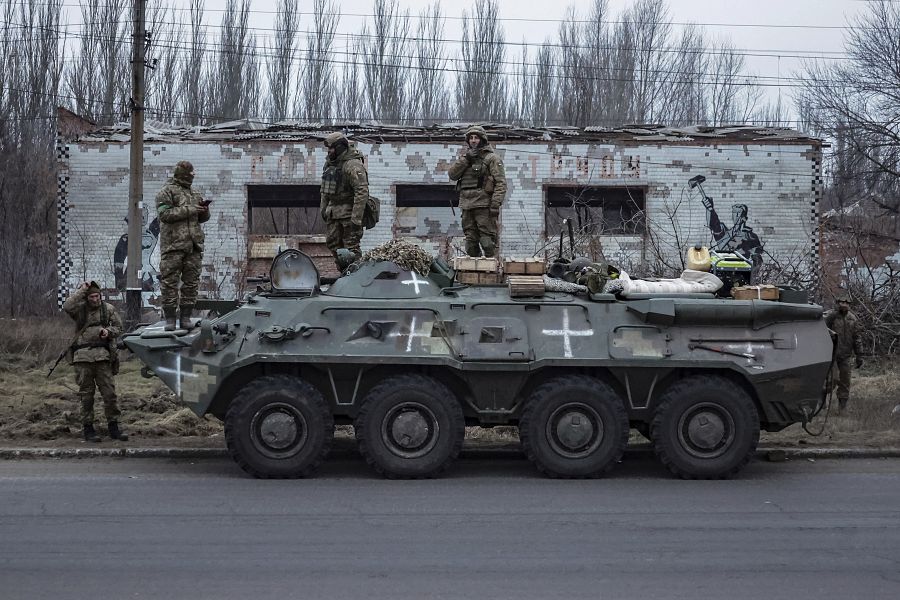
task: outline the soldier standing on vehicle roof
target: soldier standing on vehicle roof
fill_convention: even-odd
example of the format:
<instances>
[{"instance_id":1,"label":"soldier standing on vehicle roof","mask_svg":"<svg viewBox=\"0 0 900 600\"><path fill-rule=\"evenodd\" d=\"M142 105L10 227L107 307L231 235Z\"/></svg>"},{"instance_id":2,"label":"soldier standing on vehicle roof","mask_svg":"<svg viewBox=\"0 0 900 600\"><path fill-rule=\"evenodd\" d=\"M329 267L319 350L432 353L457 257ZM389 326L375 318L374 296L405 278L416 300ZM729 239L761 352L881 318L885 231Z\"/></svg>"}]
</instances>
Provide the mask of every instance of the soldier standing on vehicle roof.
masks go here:
<instances>
[{"instance_id":1,"label":"soldier standing on vehicle roof","mask_svg":"<svg viewBox=\"0 0 900 600\"><path fill-rule=\"evenodd\" d=\"M342 132L330 133L323 142L329 151L323 172L321 187L320 214L326 225L326 245L333 255L338 268L342 271L347 265L343 264L346 260L339 260L338 250L345 249L351 253L350 263L362 256L360 245L363 233L363 219L369 194L367 170L363 162L363 156L355 147L351 147L348 139Z\"/></svg>"},{"instance_id":2,"label":"soldier standing on vehicle roof","mask_svg":"<svg viewBox=\"0 0 900 600\"><path fill-rule=\"evenodd\" d=\"M859 331L859 324L858 317L850 310L851 298L848 292L842 292L836 297L837 309L829 312L825 318L826 325L837 334L835 364L836 375L835 379L839 406L838 413L843 410L849 400L851 380L851 370L850 357L855 354L855 364L858 369L863 365L863 353Z\"/></svg>"},{"instance_id":3,"label":"soldier standing on vehicle roof","mask_svg":"<svg viewBox=\"0 0 900 600\"><path fill-rule=\"evenodd\" d=\"M483 253L485 257L494 257L498 243L498 222L501 206L505 198L507 187L503 162L494 152L488 142L488 136L481 126L472 126L466 132L466 142L468 147L466 153L451 166L448 173L450 179L457 182L457 190L459 194L459 205L462 211L462 225L465 237L465 249L468 256L479 257Z\"/></svg>"},{"instance_id":4,"label":"soldier standing on vehicle roof","mask_svg":"<svg viewBox=\"0 0 900 600\"><path fill-rule=\"evenodd\" d=\"M81 416L85 441L94 442L101 441L94 427L94 388L99 389L104 405L110 438L126 441L129 437L119 429L118 420L120 413L117 402L114 378L118 370L116 339L122 332L122 322L115 308L102 300L100 287L93 281L84 283L64 302L63 309L77 324L78 330L70 348L71 360L75 370L76 382L79 388L78 394L81 401Z\"/></svg>"},{"instance_id":5,"label":"soldier standing on vehicle roof","mask_svg":"<svg viewBox=\"0 0 900 600\"><path fill-rule=\"evenodd\" d=\"M210 219L209 203L199 193L191 189L194 178L194 168L189 161L180 161L176 166L173 176L156 196L156 203L160 224L160 281L163 313L166 321L165 330L172 331L176 329L176 311L180 308L179 327L190 330L193 326L190 319L196 302L204 247L205 235L200 225Z\"/></svg>"}]
</instances>

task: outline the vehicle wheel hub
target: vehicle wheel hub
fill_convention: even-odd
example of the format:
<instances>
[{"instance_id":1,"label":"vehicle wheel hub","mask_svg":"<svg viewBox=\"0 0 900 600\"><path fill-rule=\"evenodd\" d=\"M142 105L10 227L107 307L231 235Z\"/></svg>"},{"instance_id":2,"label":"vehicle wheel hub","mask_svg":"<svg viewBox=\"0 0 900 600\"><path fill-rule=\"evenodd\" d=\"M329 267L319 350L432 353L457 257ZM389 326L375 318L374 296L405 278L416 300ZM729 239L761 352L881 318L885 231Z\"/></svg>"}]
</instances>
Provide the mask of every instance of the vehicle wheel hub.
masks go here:
<instances>
[{"instance_id":1,"label":"vehicle wheel hub","mask_svg":"<svg viewBox=\"0 0 900 600\"><path fill-rule=\"evenodd\" d=\"M407 402L393 408L384 418L382 428L382 439L388 449L394 454L403 458L415 458L423 456L432 450L438 439L439 427L436 416L428 407L416 402Z\"/></svg>"},{"instance_id":2,"label":"vehicle wheel hub","mask_svg":"<svg viewBox=\"0 0 900 600\"><path fill-rule=\"evenodd\" d=\"M251 441L256 449L266 457L280 459L286 458L295 454L302 448L307 436L307 428L305 419L296 407L286 404L278 403L266 406L255 414L251 422Z\"/></svg>"},{"instance_id":3,"label":"vehicle wheel hub","mask_svg":"<svg viewBox=\"0 0 900 600\"><path fill-rule=\"evenodd\" d=\"M715 403L705 403L694 407L683 415L679 423L679 436L681 444L685 450L694 456L704 458L714 458L726 452L734 440L735 428L733 419L728 411Z\"/></svg>"},{"instance_id":4,"label":"vehicle wheel hub","mask_svg":"<svg viewBox=\"0 0 900 600\"><path fill-rule=\"evenodd\" d=\"M595 451L602 441L604 432L602 419L594 409L586 405L578 403L571 403L559 408L551 415L547 425L547 437L553 450L559 454L571 458L585 457Z\"/></svg>"}]
</instances>

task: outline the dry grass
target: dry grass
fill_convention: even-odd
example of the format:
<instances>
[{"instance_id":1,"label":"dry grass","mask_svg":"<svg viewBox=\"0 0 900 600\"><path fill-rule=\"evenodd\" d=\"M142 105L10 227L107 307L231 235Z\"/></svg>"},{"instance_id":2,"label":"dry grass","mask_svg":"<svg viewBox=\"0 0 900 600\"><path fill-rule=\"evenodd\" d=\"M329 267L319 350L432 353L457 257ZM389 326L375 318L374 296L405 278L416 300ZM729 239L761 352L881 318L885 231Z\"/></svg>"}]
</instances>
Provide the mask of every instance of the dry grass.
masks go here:
<instances>
[{"instance_id":1,"label":"dry grass","mask_svg":"<svg viewBox=\"0 0 900 600\"><path fill-rule=\"evenodd\" d=\"M80 411L72 368L63 361L48 381L45 374L60 351L69 343L74 327L68 318L62 316L52 319L0 320L0 439L60 444L80 439ZM873 361L863 369L855 372L849 407L841 416L830 415L822 437L809 437L798 424L778 433L762 435L762 443L785 445L856 445L900 448L900 415L892 415L893 408L900 403L900 364L895 360L879 362ZM123 425L136 439L151 444L156 440L168 443L203 440L221 442L222 424L214 418L199 418L176 401L173 394L157 379L141 378L139 361L132 358L122 361L122 371L116 379ZM466 427L467 443L514 444L519 441L516 427L478 428ZM95 414L102 425L102 402L98 396L95 402ZM343 426L335 433L341 437L353 436L352 427ZM632 432L632 443L645 441L638 433ZM823 418L820 414L812 429L818 429Z\"/></svg>"}]
</instances>

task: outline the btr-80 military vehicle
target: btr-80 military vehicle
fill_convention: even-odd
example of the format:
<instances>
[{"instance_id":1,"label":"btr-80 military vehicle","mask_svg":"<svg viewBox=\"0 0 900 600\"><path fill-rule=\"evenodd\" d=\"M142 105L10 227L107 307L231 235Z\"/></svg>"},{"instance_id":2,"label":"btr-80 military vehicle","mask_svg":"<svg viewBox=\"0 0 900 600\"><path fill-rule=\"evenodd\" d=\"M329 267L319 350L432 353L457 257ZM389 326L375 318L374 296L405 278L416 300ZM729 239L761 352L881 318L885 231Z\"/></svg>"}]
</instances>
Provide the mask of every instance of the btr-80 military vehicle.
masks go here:
<instances>
[{"instance_id":1,"label":"btr-80 military vehicle","mask_svg":"<svg viewBox=\"0 0 900 600\"><path fill-rule=\"evenodd\" d=\"M360 453L375 470L390 478L430 478L444 471L460 453L466 425L517 425L524 454L548 477L596 478L622 458L632 427L650 439L661 463L683 478L726 478L738 472L754 454L761 429L773 431L812 418L824 403L823 387L832 359L832 341L819 306L760 300L728 300L706 295L646 295L623 299L611 294L548 293L534 298L512 298L508 287L456 285L451 271L434 262L426 275L390 262L366 262L322 291L314 262L297 250L284 251L273 261L269 291L260 290L230 312L205 320L192 332L165 332L160 325L142 327L124 337L124 343L198 415L211 414L223 420L230 455L248 474L269 479L310 476L330 451L335 424L353 424Z\"/></svg>"}]
</instances>

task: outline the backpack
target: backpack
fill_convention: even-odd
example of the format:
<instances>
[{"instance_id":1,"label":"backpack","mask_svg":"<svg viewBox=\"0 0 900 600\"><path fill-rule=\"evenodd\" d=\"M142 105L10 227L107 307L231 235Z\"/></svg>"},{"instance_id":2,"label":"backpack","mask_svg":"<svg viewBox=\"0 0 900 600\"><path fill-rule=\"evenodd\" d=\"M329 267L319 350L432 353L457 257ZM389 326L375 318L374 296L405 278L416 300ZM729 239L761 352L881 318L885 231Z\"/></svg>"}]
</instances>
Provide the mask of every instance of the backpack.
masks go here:
<instances>
[{"instance_id":1,"label":"backpack","mask_svg":"<svg viewBox=\"0 0 900 600\"><path fill-rule=\"evenodd\" d=\"M366 229L371 229L378 223L380 216L380 200L374 197L369 196L366 203L362 220L363 227Z\"/></svg>"}]
</instances>

